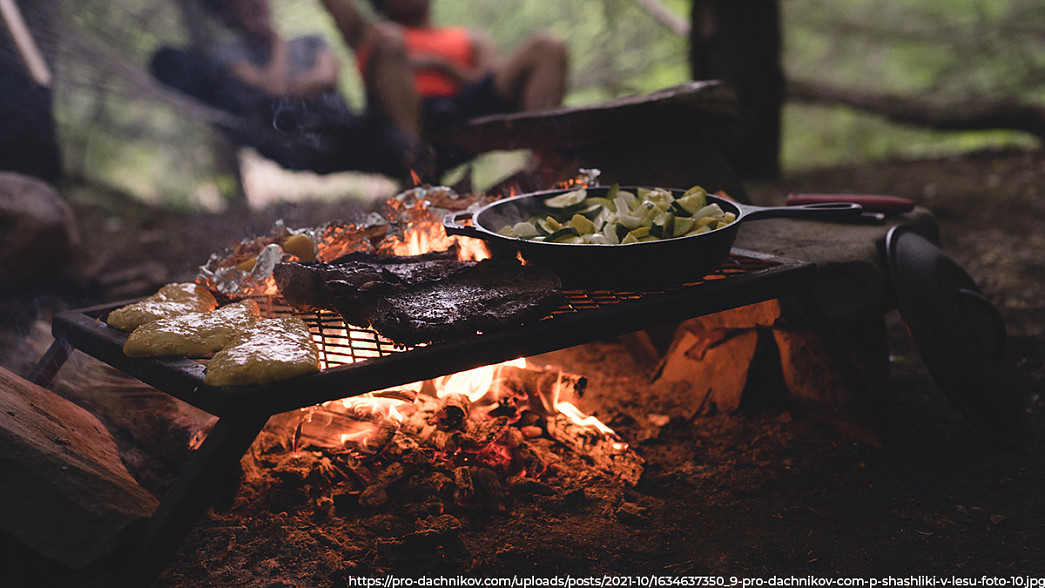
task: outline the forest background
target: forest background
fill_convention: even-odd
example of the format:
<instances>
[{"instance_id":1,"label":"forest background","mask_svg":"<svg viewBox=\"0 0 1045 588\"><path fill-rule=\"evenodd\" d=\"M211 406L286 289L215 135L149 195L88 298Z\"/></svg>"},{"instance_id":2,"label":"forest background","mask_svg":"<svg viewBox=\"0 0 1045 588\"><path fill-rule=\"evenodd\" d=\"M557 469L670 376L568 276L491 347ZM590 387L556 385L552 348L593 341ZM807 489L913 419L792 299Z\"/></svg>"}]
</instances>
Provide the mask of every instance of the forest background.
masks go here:
<instances>
[{"instance_id":1,"label":"forest background","mask_svg":"<svg viewBox=\"0 0 1045 588\"><path fill-rule=\"evenodd\" d=\"M221 207L238 187L215 155L217 142L213 127L190 106L171 98L147 76L148 57L161 45L181 46L191 41L186 13L177 3L140 0L44 0L56 7L55 19L45 27L55 56L54 108L66 175L73 181L105 186L156 206L184 209ZM851 95L906 97L944 106L978 101L1041 104L1045 80L1045 5L1034 0L780 0L783 70L790 84L841 89ZM660 17L643 0L436 0L435 21L484 29L506 51L535 29L546 29L567 40L571 54L569 105L593 103L613 97L653 91L691 79L686 28L689 24L691 0L663 0L653 3L666 10ZM943 132L891 123L885 117L843 105L789 100L783 114L781 157L783 174L841 163L932 157L993 147L1035 148L1035 135L1006 129ZM355 109L363 108L362 90L352 59L317 0L271 0L276 21L285 35L321 32L336 50L342 65L342 91ZM212 34L222 35L221 28L210 22Z\"/></svg>"}]
</instances>

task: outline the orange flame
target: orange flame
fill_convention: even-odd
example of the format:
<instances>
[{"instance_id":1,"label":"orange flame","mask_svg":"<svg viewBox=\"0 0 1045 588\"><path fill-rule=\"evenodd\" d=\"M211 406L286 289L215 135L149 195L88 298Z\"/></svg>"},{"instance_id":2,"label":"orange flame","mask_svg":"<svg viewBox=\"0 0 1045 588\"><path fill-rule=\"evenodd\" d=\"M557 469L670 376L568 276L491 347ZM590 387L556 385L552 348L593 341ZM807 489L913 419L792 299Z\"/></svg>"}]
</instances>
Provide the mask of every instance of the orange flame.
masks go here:
<instances>
[{"instance_id":1,"label":"orange flame","mask_svg":"<svg viewBox=\"0 0 1045 588\"><path fill-rule=\"evenodd\" d=\"M459 248L459 260L480 260L489 258L491 254L482 240L466 237L448 236L442 224L433 221L414 224L405 231L402 238L394 237L390 239L390 247L392 252L397 255L418 255L433 251L444 251L452 247L456 244Z\"/></svg>"}]
</instances>

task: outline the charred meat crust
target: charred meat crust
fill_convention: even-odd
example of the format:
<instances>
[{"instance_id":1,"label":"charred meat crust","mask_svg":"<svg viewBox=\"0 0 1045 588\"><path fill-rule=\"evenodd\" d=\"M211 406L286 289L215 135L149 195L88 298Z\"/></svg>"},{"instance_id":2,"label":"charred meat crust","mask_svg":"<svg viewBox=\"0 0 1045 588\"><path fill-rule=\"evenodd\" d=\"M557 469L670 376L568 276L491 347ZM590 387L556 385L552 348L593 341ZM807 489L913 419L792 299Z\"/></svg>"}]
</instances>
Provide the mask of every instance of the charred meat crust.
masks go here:
<instances>
[{"instance_id":1,"label":"charred meat crust","mask_svg":"<svg viewBox=\"0 0 1045 588\"><path fill-rule=\"evenodd\" d=\"M351 253L337 258L329 262L293 262L277 264L273 273L277 286L285 300L292 306L300 310L335 309L335 301L366 291L391 291L425 280L438 280L454 270L476 263L457 260L455 250L412 256L398 256L364 252Z\"/></svg>"},{"instance_id":2,"label":"charred meat crust","mask_svg":"<svg viewBox=\"0 0 1045 588\"><path fill-rule=\"evenodd\" d=\"M351 254L328 263L287 263L276 265L275 273L277 285L287 302L300 309L328 309L339 313L347 323L362 327L371 326L384 336L398 343L409 345L471 335L479 331L486 332L542 318L562 303L561 281L557 275L547 270L522 265L515 259L484 260L480 262L449 259L439 254L426 254L422 256L386 256L374 254Z\"/></svg>"}]
</instances>

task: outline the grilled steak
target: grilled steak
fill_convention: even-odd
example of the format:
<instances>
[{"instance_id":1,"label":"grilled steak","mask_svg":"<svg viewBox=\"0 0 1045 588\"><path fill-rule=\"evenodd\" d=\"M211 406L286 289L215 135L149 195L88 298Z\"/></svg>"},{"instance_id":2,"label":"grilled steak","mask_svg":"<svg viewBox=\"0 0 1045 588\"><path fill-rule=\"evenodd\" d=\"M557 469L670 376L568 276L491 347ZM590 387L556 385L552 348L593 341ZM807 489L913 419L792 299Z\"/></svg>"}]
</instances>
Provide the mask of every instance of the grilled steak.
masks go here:
<instances>
[{"instance_id":1,"label":"grilled steak","mask_svg":"<svg viewBox=\"0 0 1045 588\"><path fill-rule=\"evenodd\" d=\"M399 256L362 252L351 253L329 262L294 262L277 264L273 273L278 288L286 301L298 310L335 309L342 307L349 316L344 317L347 322L359 326L367 326L366 318L350 310L355 305L361 308L369 303L375 295L396 291L414 284L437 281L445 278L462 268L472 266L477 262L456 260L456 249L413 256Z\"/></svg>"},{"instance_id":2,"label":"grilled steak","mask_svg":"<svg viewBox=\"0 0 1045 588\"><path fill-rule=\"evenodd\" d=\"M274 272L277 285L287 302L299 309L322 308L337 311L347 323L361 327L372 326L383 335L401 344L414 344L488 331L542 318L562 302L561 283L555 273L523 265L513 259L476 261L459 261L441 252L419 256L387 256L372 254L351 254L328 263L285 263L277 265Z\"/></svg>"},{"instance_id":3,"label":"grilled steak","mask_svg":"<svg viewBox=\"0 0 1045 588\"><path fill-rule=\"evenodd\" d=\"M369 322L382 335L399 343L410 344L455 338L474 334L478 331L488 332L542 318L562 303L561 283L557 275L545 270L522 265L514 260L486 260L447 279L417 284L378 298L366 309Z\"/></svg>"}]
</instances>

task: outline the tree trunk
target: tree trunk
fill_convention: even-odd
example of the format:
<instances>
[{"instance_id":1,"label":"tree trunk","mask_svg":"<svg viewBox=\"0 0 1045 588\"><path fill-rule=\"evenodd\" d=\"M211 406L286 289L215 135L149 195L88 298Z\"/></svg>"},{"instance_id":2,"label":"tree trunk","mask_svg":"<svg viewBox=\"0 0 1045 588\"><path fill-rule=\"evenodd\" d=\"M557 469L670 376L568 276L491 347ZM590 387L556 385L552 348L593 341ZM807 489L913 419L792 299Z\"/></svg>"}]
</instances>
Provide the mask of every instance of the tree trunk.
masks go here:
<instances>
[{"instance_id":1,"label":"tree trunk","mask_svg":"<svg viewBox=\"0 0 1045 588\"><path fill-rule=\"evenodd\" d=\"M776 0L693 0L690 56L693 79L698 80L718 79L730 83L736 91L740 115L740 123L718 138L726 158L742 178L773 179L779 176L779 153L781 113L784 96L784 76L780 62L781 40L779 11Z\"/></svg>"}]
</instances>

